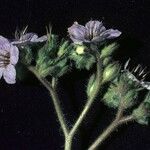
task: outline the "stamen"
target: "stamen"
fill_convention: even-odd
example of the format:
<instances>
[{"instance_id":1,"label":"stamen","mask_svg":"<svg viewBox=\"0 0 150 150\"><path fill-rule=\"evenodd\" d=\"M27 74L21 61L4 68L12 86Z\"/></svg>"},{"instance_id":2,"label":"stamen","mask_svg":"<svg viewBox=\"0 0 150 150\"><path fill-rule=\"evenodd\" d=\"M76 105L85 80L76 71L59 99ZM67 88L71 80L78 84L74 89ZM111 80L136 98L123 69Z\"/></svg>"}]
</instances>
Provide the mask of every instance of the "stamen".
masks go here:
<instances>
[{"instance_id":1,"label":"stamen","mask_svg":"<svg viewBox=\"0 0 150 150\"><path fill-rule=\"evenodd\" d=\"M0 54L0 67L6 67L10 62L10 55L11 54L7 53L4 55L5 54Z\"/></svg>"},{"instance_id":2,"label":"stamen","mask_svg":"<svg viewBox=\"0 0 150 150\"><path fill-rule=\"evenodd\" d=\"M7 52L4 56L4 54L0 54L1 57L10 58L9 52L8 54Z\"/></svg>"},{"instance_id":3,"label":"stamen","mask_svg":"<svg viewBox=\"0 0 150 150\"><path fill-rule=\"evenodd\" d=\"M9 59L7 58L0 58L0 61L9 61Z\"/></svg>"}]
</instances>

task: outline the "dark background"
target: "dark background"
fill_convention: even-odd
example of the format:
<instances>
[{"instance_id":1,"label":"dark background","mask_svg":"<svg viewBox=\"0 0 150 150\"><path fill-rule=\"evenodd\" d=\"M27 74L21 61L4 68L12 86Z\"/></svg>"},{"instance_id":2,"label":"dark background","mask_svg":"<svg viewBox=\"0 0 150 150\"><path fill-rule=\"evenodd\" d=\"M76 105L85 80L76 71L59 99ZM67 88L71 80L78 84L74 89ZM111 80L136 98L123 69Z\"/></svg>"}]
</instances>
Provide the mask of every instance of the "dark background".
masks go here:
<instances>
[{"instance_id":1,"label":"dark background","mask_svg":"<svg viewBox=\"0 0 150 150\"><path fill-rule=\"evenodd\" d=\"M146 0L88 0L85 1L79 0L5 0L0 0L0 34L6 37L13 38L16 27L22 28L29 24L29 31L37 32L40 36L45 33L45 26L51 23L53 26L53 32L62 36L67 36L67 29L75 20L83 24L91 19L103 20L105 25L110 28L116 28L123 32L122 37L118 38L118 43L121 45L117 53L117 58L123 63L130 57L133 63L138 64L139 62L143 66L147 66L150 70L150 29L150 6ZM2 79L0 82L0 150L59 150L63 149L63 136L57 121L52 103L48 97L48 92L39 84L37 80L32 77L32 83L30 77L29 81L19 81L14 85L7 85ZM86 100L84 92L88 72L84 71L75 71L60 80L59 92L68 123L71 126L81 110ZM121 128L108 139L103 145L102 149L107 150L150 150L150 127L139 125L134 123ZM106 108L106 107L97 99L87 118L89 123L85 121L78 134L75 140L74 149L77 150L84 150L103 129L107 125L111 122L115 112ZM80 142L77 140L79 135L81 137Z\"/></svg>"}]
</instances>

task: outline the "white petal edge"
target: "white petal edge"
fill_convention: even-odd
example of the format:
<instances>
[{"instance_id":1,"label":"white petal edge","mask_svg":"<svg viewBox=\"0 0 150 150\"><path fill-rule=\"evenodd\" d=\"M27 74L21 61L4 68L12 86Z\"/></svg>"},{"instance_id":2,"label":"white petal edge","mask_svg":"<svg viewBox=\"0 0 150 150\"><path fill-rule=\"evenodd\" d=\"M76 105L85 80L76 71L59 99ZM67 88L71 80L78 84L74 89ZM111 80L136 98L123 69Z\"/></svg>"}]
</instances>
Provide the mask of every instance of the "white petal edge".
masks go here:
<instances>
[{"instance_id":1,"label":"white petal edge","mask_svg":"<svg viewBox=\"0 0 150 150\"><path fill-rule=\"evenodd\" d=\"M19 51L17 47L13 45L11 45L10 52L10 62L11 64L16 65L18 61L19 57Z\"/></svg>"},{"instance_id":2,"label":"white petal edge","mask_svg":"<svg viewBox=\"0 0 150 150\"><path fill-rule=\"evenodd\" d=\"M48 40L46 39L48 39L46 35L42 36L33 40L30 41L32 42L43 42Z\"/></svg>"},{"instance_id":3,"label":"white petal edge","mask_svg":"<svg viewBox=\"0 0 150 150\"><path fill-rule=\"evenodd\" d=\"M3 73L3 76L6 82L6 83L11 84L17 83L16 82L16 71L14 66L10 64L6 67L6 68Z\"/></svg>"}]
</instances>

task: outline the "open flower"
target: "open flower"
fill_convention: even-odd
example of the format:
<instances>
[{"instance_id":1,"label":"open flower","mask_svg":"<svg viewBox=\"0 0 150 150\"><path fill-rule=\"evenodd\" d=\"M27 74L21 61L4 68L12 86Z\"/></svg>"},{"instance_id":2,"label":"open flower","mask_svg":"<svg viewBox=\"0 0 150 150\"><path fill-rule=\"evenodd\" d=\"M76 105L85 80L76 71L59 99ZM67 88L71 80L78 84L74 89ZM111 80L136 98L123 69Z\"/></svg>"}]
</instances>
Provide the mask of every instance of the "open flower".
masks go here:
<instances>
[{"instance_id":1,"label":"open flower","mask_svg":"<svg viewBox=\"0 0 150 150\"><path fill-rule=\"evenodd\" d=\"M126 73L128 78L132 80L132 81L137 83L139 86L148 90L150 90L150 82L144 81L145 77L147 74L145 73L145 69L141 69L143 68L139 65L136 67L131 71L129 71L128 67L130 60L130 59L125 63L123 72L125 72ZM135 76L136 73L137 76Z\"/></svg>"},{"instance_id":2,"label":"open flower","mask_svg":"<svg viewBox=\"0 0 150 150\"><path fill-rule=\"evenodd\" d=\"M2 76L4 77L5 81L9 84L14 84L16 81L16 74L15 65L16 65L18 61L19 53L18 48L10 43L7 39L1 36L0 37L0 80Z\"/></svg>"},{"instance_id":3,"label":"open flower","mask_svg":"<svg viewBox=\"0 0 150 150\"><path fill-rule=\"evenodd\" d=\"M47 41L47 36L46 35L39 37L38 36L36 33L27 33L22 35L18 38L20 39L17 39L11 42L13 45L18 45L29 44L43 42Z\"/></svg>"},{"instance_id":4,"label":"open flower","mask_svg":"<svg viewBox=\"0 0 150 150\"><path fill-rule=\"evenodd\" d=\"M27 25L23 31L18 31L18 29L15 33L15 37L16 39L11 42L13 45L20 45L29 44L43 42L47 41L48 38L47 35L44 35L40 37L39 38L37 34L32 32L28 33L26 33L28 27Z\"/></svg>"},{"instance_id":5,"label":"open flower","mask_svg":"<svg viewBox=\"0 0 150 150\"><path fill-rule=\"evenodd\" d=\"M107 31L105 27L104 27L102 22L98 21L90 21L86 23L85 26L78 24L78 22L74 22L74 24L70 27L68 28L68 32L70 37L75 44L90 43L99 43L106 40L107 39L113 39L121 35L121 32L119 30L109 29Z\"/></svg>"}]
</instances>

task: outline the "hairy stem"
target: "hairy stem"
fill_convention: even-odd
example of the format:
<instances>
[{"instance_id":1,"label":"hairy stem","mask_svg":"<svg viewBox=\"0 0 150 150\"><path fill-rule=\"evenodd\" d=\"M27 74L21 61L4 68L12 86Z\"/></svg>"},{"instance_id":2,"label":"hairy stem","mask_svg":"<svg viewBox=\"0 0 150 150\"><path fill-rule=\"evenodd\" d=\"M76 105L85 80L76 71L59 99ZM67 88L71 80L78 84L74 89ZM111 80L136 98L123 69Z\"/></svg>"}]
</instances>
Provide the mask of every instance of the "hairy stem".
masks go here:
<instances>
[{"instance_id":1,"label":"hairy stem","mask_svg":"<svg viewBox=\"0 0 150 150\"><path fill-rule=\"evenodd\" d=\"M108 136L109 137L111 133L121 125L129 122L134 120L134 118L131 114L131 116L127 116L122 118L118 120L117 118L105 129L103 133L98 136L98 137L92 144L88 149L89 150L96 150L105 140L105 138L106 140Z\"/></svg>"},{"instance_id":2,"label":"hairy stem","mask_svg":"<svg viewBox=\"0 0 150 150\"><path fill-rule=\"evenodd\" d=\"M50 91L50 94L52 98L54 105L57 115L59 121L62 128L63 132L66 138L68 136L68 132L69 132L66 121L65 120L63 112L62 112L60 104L57 93L56 93L55 89L54 89Z\"/></svg>"},{"instance_id":3,"label":"hairy stem","mask_svg":"<svg viewBox=\"0 0 150 150\"><path fill-rule=\"evenodd\" d=\"M95 89L89 98L88 97L87 103L86 103L84 108L83 109L83 110L76 121L69 133L69 135L67 139L66 138L65 150L71 150L72 144L72 142L73 138L81 124L85 118L94 101L96 97L97 96L99 91L102 84L102 63L99 57L99 53L97 51L96 53L97 65L97 69L95 83L96 81Z\"/></svg>"},{"instance_id":4,"label":"hairy stem","mask_svg":"<svg viewBox=\"0 0 150 150\"><path fill-rule=\"evenodd\" d=\"M66 121L65 120L61 107L59 99L57 94L55 84L56 84L55 81L54 77L52 80L52 85L44 78L40 77L36 71L34 67L30 67L27 69L29 69L46 88L50 93L51 97L53 101L57 116L59 121L65 137L67 137L69 132Z\"/></svg>"},{"instance_id":5,"label":"hairy stem","mask_svg":"<svg viewBox=\"0 0 150 150\"><path fill-rule=\"evenodd\" d=\"M120 102L118 110L116 116L116 120L118 120L122 117L124 110L124 105L123 101L124 101L123 98Z\"/></svg>"},{"instance_id":6,"label":"hairy stem","mask_svg":"<svg viewBox=\"0 0 150 150\"><path fill-rule=\"evenodd\" d=\"M97 149L97 147L101 145L105 139L107 139L108 136L119 126L130 121L134 120L133 116L132 115L124 117L123 116L124 108L125 110L124 103L124 99L121 99L120 102L117 113L116 112L116 116L114 120L103 132L103 133L98 136L98 137L89 148L88 150L93 150Z\"/></svg>"}]
</instances>

